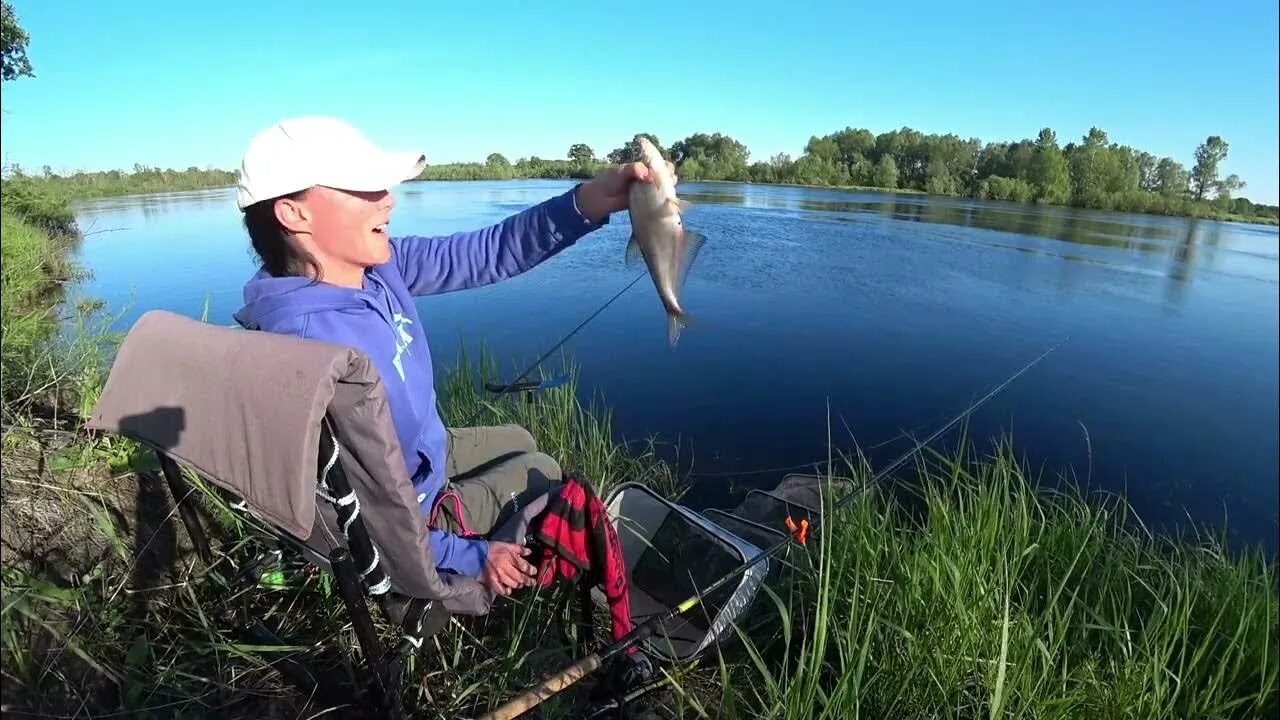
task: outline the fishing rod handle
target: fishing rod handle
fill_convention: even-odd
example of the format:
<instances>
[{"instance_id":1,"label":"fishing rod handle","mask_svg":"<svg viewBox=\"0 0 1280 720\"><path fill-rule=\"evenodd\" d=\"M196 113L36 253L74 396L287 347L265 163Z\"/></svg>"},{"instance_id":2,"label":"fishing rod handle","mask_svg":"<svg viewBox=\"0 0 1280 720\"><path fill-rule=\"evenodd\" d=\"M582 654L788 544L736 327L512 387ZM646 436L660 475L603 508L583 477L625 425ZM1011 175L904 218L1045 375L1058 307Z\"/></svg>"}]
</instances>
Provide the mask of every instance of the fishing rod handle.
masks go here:
<instances>
[{"instance_id":1,"label":"fishing rod handle","mask_svg":"<svg viewBox=\"0 0 1280 720\"><path fill-rule=\"evenodd\" d=\"M529 711L548 698L553 696L600 668L601 660L599 653L593 653L545 680L537 686L523 694L514 698L495 710L479 718L479 720L511 720Z\"/></svg>"}]
</instances>

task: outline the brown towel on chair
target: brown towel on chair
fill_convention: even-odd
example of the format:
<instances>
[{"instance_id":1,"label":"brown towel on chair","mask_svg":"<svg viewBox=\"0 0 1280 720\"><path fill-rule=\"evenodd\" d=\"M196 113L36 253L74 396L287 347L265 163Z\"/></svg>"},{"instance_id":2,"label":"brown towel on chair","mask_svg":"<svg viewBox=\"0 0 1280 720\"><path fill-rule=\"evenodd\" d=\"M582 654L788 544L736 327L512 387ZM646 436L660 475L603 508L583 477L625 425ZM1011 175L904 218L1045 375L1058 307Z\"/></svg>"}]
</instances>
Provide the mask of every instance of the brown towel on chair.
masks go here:
<instances>
[{"instance_id":1,"label":"brown towel on chair","mask_svg":"<svg viewBox=\"0 0 1280 720\"><path fill-rule=\"evenodd\" d=\"M473 579L437 575L427 539L427 529L406 473L380 378L368 358L353 348L283 335L216 326L162 310L144 313L127 334L87 427L126 435L157 448L240 497L257 514L326 557L335 539L345 545L329 504L315 502L320 424L327 413L341 447L340 461L360 502L361 514L396 592L444 601L450 611L467 614L486 613L493 595Z\"/></svg>"}]
</instances>

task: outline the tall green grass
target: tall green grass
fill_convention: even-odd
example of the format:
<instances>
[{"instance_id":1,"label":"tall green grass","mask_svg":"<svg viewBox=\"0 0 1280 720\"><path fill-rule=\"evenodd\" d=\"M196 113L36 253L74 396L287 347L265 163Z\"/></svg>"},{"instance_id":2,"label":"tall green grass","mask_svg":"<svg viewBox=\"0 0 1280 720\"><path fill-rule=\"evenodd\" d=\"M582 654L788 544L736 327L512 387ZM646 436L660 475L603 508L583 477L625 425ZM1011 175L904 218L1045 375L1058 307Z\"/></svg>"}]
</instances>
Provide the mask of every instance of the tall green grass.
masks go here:
<instances>
[{"instance_id":1,"label":"tall green grass","mask_svg":"<svg viewBox=\"0 0 1280 720\"><path fill-rule=\"evenodd\" d=\"M6 213L22 220L39 230L55 238L65 239L74 236L77 232L74 212L64 196L48 192L38 184L21 178L14 178L3 181L0 191Z\"/></svg>"},{"instance_id":2,"label":"tall green grass","mask_svg":"<svg viewBox=\"0 0 1280 720\"><path fill-rule=\"evenodd\" d=\"M756 639L744 638L746 660L722 665L727 678L717 703L728 717L748 712L756 718L1264 718L1277 713L1277 574L1274 562L1256 551L1228 556L1221 541L1211 537L1158 538L1147 533L1119 498L1087 500L1074 486L1042 487L1018 461L1007 443L985 458L931 456L909 486L868 498L829 514L819 532L817 572L802 579L805 602L788 607L782 617L782 662L768 662Z\"/></svg>"},{"instance_id":3,"label":"tall green grass","mask_svg":"<svg viewBox=\"0 0 1280 720\"><path fill-rule=\"evenodd\" d=\"M88 515L101 522L111 549L108 559L60 586L28 570L5 568L0 646L10 707L61 715L84 707L88 712L179 713L189 716L256 717L298 713L304 699L271 670L270 663L288 652L314 652L316 664L346 683L352 682L346 659L357 643L341 612L341 602L327 575L310 573L298 559L284 556L284 584L257 590L252 607L277 634L300 643L276 649L249 642L233 633L238 617L226 614L241 598L186 553L172 556L166 569L142 569L153 563L136 548L186 544L174 513L168 512L168 529L123 532L99 497L74 497L66 512ZM547 668L570 661L573 652L562 641L562 626L572 639L574 611L563 588L535 592L500 606L490 618L457 618L444 633L430 639L407 669L406 700L447 718L475 715L538 679ZM626 478L673 488L674 476L646 453L628 454L614 439L608 413L600 403L582 404L576 381L539 393L533 403L520 396L496 397L483 391L481 382L496 377L496 365L483 355L476 364L463 354L459 363L441 374L440 408L449 425L520 423L531 430L542 449L556 457L564 467L578 470L601 491ZM193 476L222 549L221 564L245 562L265 533ZM83 441L100 463L113 465L121 476L140 468L154 472L154 465L134 446L122 453L119 440ZM547 705L548 717L575 717L573 692ZM164 492L151 482L152 490L139 491L139 501L160 502ZM385 638L395 641L397 629L379 624Z\"/></svg>"},{"instance_id":4,"label":"tall green grass","mask_svg":"<svg viewBox=\"0 0 1280 720\"><path fill-rule=\"evenodd\" d=\"M1146 533L1119 499L1087 499L1074 487L1042 488L1003 444L988 457L931 456L914 478L830 513L808 546L816 562L797 575L796 591L761 596L759 602L780 612L779 632L742 636L697 668L670 668L675 688L650 700L677 717L839 718L1025 717L1030 718L1271 717L1277 708L1277 578L1275 564L1256 553L1228 555L1214 537L1157 538ZM297 711L301 699L268 666L287 649L319 652L320 664L347 679L343 655L356 645L330 582L289 560L284 586L258 589L254 602L266 621L301 644L275 650L229 635L220 611L236 599L197 565L181 563L170 574L139 582L132 546L152 538L116 537L114 557L63 588L6 568L3 606L5 671L24 699L70 700L99 712L181 709L186 715L246 716ZM442 717L470 717L496 705L574 657L557 630L573 616L556 592L541 591L502 605L492 618L460 618L426 645L407 670L407 699ZM652 456L629 457L614 440L602 404L582 404L573 384L544 392L536 402L494 398L479 388L495 372L464 363L442 374L442 409L450 425L519 422L532 429L541 446L606 487L626 477L665 486L675 480ZM219 505L228 557L247 550L256 532L244 518ZM543 717L577 717L590 680L542 706ZM90 501L74 511L100 513ZM867 468L849 468L865 481Z\"/></svg>"},{"instance_id":5,"label":"tall green grass","mask_svg":"<svg viewBox=\"0 0 1280 720\"><path fill-rule=\"evenodd\" d=\"M548 370L546 364L532 379L569 377L567 385L527 395L523 393L496 395L485 390L486 383L501 384L515 379L520 368L503 373L484 349L474 361L464 349L440 378L441 417L449 427L514 423L529 429L541 450L556 458L564 469L578 471L598 492L605 493L624 480L643 482L668 494L679 493L680 487L672 470L656 460L652 442L642 450L636 451L617 441L610 412L602 398L596 396L584 403L578 389L576 364L564 359L560 367Z\"/></svg>"},{"instance_id":6,"label":"tall green grass","mask_svg":"<svg viewBox=\"0 0 1280 720\"><path fill-rule=\"evenodd\" d=\"M102 382L105 359L113 349L115 338L107 333L100 306L88 301L69 306L63 302L64 285L82 276L82 271L68 258L76 239L73 220L64 222L64 217L71 217L65 205L45 196L13 192L7 183L3 191L3 210L0 214L0 276L0 414L6 427L29 420L34 413L49 421L79 409L86 395Z\"/></svg>"}]
</instances>

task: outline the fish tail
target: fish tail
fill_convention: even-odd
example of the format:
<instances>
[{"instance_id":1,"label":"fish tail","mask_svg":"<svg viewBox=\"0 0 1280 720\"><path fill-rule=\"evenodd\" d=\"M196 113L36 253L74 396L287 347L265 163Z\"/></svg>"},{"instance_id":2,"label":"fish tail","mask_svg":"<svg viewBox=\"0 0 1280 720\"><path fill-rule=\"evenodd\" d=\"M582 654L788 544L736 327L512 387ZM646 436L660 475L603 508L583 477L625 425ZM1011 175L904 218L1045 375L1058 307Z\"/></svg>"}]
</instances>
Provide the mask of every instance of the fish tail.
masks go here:
<instances>
[{"instance_id":1,"label":"fish tail","mask_svg":"<svg viewBox=\"0 0 1280 720\"><path fill-rule=\"evenodd\" d=\"M669 312L667 316L668 324L668 339L670 348L675 349L682 329L686 328L695 323L689 313L681 312L675 313Z\"/></svg>"}]
</instances>

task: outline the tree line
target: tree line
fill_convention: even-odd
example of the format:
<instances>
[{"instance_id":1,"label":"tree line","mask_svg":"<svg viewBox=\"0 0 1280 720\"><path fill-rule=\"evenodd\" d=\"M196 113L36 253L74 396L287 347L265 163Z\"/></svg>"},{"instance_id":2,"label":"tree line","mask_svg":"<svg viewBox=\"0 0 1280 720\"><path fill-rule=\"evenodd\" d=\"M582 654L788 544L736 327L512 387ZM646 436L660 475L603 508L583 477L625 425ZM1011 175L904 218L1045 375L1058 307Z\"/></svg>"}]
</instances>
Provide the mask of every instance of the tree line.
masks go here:
<instances>
[{"instance_id":1,"label":"tree line","mask_svg":"<svg viewBox=\"0 0 1280 720\"><path fill-rule=\"evenodd\" d=\"M86 198L218 188L235 185L238 177L234 171L191 166L185 169L167 169L139 164L134 165L132 172L117 170L79 172L63 175L54 173L48 165L44 166L39 174L30 174L17 164L10 164L5 169L4 186L7 192L39 193L54 198L68 200Z\"/></svg>"},{"instance_id":2,"label":"tree line","mask_svg":"<svg viewBox=\"0 0 1280 720\"><path fill-rule=\"evenodd\" d=\"M848 128L828 135L811 137L799 159L781 153L765 161L751 162L747 146L727 135L696 133L664 147L654 134L643 133L677 163L682 181L703 180L869 188L1124 211L1273 222L1280 222L1280 207L1257 204L1235 195L1245 184L1234 174L1221 177L1219 169L1230 147L1221 137L1211 136L1195 150L1195 164L1189 169L1170 157L1162 158L1109 141L1104 131L1093 127L1080 141L1059 146L1055 133L1046 127L1034 140L985 143L952 135L928 135L906 128L873 135L869 130ZM69 198L221 187L235 184L234 171L191 167L181 170L134 165L133 172L115 170L56 175L47 166L37 175L12 165L7 168L5 185L27 184ZM572 144L564 159L520 158L514 163L500 153L491 153L483 163L458 163L426 167L419 180L586 179L608 165L635 160L630 141L598 158L588 144Z\"/></svg>"},{"instance_id":3,"label":"tree line","mask_svg":"<svg viewBox=\"0 0 1280 720\"><path fill-rule=\"evenodd\" d=\"M1210 136L1195 150L1193 167L1110 141L1104 130L1094 127L1079 140L1060 145L1053 129L1044 127L1036 137L1010 142L985 142L952 134L926 134L907 127L877 134L865 129L849 127L823 136L811 136L800 158L783 153L753 163L746 145L723 133L696 133L665 147L652 133L642 133L679 164L681 181L708 180L923 191L932 194L1185 216L1280 220L1280 207L1256 204L1236 194L1246 186L1236 174L1221 176L1220 168L1230 147L1222 136ZM564 159L522 158L514 164L498 152L490 155L484 163L460 163L426 168L421 179L438 180L589 177L605 165L634 160L630 141L599 158L587 144L573 143Z\"/></svg>"}]
</instances>

